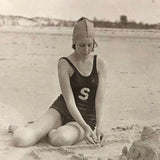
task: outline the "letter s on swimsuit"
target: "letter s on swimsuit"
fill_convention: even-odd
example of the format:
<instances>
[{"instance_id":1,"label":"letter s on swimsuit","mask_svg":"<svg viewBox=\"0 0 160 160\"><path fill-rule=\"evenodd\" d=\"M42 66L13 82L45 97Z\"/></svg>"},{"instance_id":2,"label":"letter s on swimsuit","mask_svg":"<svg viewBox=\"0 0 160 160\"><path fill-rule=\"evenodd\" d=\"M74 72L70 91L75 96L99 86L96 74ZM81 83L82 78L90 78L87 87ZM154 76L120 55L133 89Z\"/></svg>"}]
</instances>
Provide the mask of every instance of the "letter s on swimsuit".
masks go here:
<instances>
[{"instance_id":1,"label":"letter s on swimsuit","mask_svg":"<svg viewBox=\"0 0 160 160\"><path fill-rule=\"evenodd\" d=\"M78 96L79 98L79 99L83 100L87 100L89 95L88 92L89 94L90 90L89 88L82 88L80 92L82 94Z\"/></svg>"}]
</instances>

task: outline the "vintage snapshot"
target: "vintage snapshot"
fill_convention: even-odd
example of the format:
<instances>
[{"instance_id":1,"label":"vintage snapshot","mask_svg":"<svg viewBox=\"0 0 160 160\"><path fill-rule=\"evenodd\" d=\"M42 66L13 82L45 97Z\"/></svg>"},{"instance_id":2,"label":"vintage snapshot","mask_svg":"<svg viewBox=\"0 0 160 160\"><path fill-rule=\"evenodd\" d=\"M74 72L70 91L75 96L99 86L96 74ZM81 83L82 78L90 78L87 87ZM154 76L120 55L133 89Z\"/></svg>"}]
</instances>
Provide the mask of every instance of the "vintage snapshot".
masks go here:
<instances>
[{"instance_id":1,"label":"vintage snapshot","mask_svg":"<svg viewBox=\"0 0 160 160\"><path fill-rule=\"evenodd\" d=\"M41 0L0 0L0 111L0 160L37 160L160 160L160 155L160 53L160 0L55 0L51 1Z\"/></svg>"}]
</instances>

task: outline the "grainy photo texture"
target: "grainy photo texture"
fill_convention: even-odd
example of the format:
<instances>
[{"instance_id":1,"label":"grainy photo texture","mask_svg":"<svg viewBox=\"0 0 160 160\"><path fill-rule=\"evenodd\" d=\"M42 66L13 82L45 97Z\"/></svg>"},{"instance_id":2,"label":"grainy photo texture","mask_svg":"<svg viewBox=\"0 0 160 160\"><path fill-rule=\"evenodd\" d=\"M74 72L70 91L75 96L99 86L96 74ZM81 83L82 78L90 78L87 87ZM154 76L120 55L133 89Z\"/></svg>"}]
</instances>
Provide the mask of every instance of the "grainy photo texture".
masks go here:
<instances>
[{"instance_id":1,"label":"grainy photo texture","mask_svg":"<svg viewBox=\"0 0 160 160\"><path fill-rule=\"evenodd\" d=\"M38 0L0 0L0 114L0 159L5 160L49 160L53 159L58 160L132 160L156 160L160 159L160 143L159 139L160 131L160 20L160 0L97 0L58 0L52 1Z\"/></svg>"}]
</instances>

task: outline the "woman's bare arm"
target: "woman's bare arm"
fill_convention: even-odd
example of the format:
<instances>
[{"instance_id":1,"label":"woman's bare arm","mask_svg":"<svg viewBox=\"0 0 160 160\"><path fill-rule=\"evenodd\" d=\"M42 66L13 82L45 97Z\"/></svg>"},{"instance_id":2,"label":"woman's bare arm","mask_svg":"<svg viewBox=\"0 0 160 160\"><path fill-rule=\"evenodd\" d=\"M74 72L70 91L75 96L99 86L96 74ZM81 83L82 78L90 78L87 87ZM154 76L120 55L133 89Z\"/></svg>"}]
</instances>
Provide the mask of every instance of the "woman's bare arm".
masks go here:
<instances>
[{"instance_id":1,"label":"woman's bare arm","mask_svg":"<svg viewBox=\"0 0 160 160\"><path fill-rule=\"evenodd\" d=\"M97 137L99 142L103 145L105 140L105 136L102 130L102 123L104 116L104 100L106 84L106 75L107 71L106 68L106 64L104 60L100 58L97 60L98 64L97 62L98 78L98 86L96 94L95 104L96 114L96 131Z\"/></svg>"}]
</instances>

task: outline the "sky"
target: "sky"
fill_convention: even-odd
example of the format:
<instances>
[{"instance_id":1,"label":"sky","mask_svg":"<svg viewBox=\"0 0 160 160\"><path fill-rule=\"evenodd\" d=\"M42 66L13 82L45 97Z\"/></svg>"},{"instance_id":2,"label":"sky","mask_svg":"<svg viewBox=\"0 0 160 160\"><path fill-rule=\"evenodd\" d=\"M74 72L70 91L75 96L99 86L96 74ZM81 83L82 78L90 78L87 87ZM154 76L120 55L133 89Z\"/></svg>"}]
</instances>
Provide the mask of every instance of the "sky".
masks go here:
<instances>
[{"instance_id":1,"label":"sky","mask_svg":"<svg viewBox=\"0 0 160 160\"><path fill-rule=\"evenodd\" d=\"M160 0L0 0L0 14L5 15L15 15L27 17L29 18L38 16L41 17L45 17L62 19L71 20L76 20L83 16L90 18L88 19L92 19L95 17L98 19L113 21L119 21L120 14L121 15L126 15L128 19L128 20L132 21L133 20L137 22L152 23L160 23Z\"/></svg>"}]
</instances>

